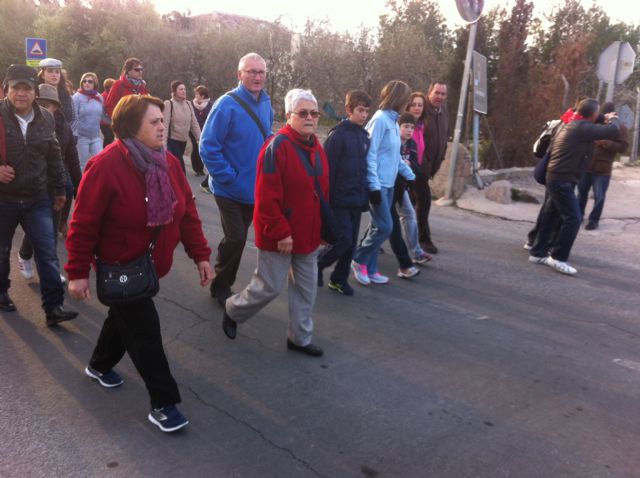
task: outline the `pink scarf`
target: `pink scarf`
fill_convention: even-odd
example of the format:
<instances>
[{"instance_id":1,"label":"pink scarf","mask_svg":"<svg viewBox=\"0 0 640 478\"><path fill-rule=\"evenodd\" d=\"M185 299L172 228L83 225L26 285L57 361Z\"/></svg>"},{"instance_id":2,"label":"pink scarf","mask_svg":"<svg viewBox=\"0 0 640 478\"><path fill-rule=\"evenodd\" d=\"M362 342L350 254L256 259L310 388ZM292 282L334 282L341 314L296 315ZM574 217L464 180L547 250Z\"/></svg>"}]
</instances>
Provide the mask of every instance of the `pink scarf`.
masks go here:
<instances>
[{"instance_id":1,"label":"pink scarf","mask_svg":"<svg viewBox=\"0 0 640 478\"><path fill-rule=\"evenodd\" d=\"M416 143L417 145L418 164L422 165L425 148L424 137L424 124L420 119L415 128L412 138Z\"/></svg>"}]
</instances>

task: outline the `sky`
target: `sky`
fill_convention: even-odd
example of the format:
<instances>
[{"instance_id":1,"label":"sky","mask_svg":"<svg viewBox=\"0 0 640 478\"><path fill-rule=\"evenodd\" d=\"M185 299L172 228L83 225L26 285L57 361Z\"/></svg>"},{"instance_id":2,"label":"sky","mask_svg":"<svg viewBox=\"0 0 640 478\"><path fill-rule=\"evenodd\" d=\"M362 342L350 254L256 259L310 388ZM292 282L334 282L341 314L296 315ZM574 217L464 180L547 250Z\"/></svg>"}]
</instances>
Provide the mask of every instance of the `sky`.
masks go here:
<instances>
[{"instance_id":1,"label":"sky","mask_svg":"<svg viewBox=\"0 0 640 478\"><path fill-rule=\"evenodd\" d=\"M178 3L174 0L152 0L160 13L167 13L176 9L183 14L190 10L192 15L212 12L213 11L251 16L257 18L270 21L280 17L283 23L300 32L307 18L316 20L329 19L332 30L356 32L360 25L375 27L378 23L378 17L388 12L385 8L386 0L315 0L309 1L273 0L182 0ZM636 0L581 0L586 9L593 3L601 5L613 20L640 24L640 6ZM440 4L441 10L450 25L455 26L463 24L455 5L455 0L437 0ZM549 12L561 0L533 0L535 6L534 15L540 15L544 12ZM511 7L514 0L485 0L485 11L497 6Z\"/></svg>"}]
</instances>

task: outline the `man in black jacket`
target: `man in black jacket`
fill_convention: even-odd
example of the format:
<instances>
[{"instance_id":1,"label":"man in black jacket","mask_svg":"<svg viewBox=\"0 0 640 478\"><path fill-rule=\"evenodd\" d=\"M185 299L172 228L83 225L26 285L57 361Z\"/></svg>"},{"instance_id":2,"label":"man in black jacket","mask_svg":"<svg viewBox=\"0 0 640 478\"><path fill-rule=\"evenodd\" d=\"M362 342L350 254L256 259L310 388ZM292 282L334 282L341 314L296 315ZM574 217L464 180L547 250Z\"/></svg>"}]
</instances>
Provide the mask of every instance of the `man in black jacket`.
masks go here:
<instances>
[{"instance_id":1,"label":"man in black jacket","mask_svg":"<svg viewBox=\"0 0 640 478\"><path fill-rule=\"evenodd\" d=\"M555 135L551 148L551 155L546 174L546 188L549 197L543 208L539 231L530 253L529 261L550 266L561 273L573 276L578 271L567 263L572 246L577 236L582 218L575 189L588 166L593 153L594 140L613 139L618 136L620 123L615 112L605 115L605 124L593 124L598 117L599 103L593 99L585 99L580 104L569 122ZM549 254L549 240L559 221L562 222L557 238Z\"/></svg>"},{"instance_id":2,"label":"man in black jacket","mask_svg":"<svg viewBox=\"0 0 640 478\"><path fill-rule=\"evenodd\" d=\"M15 311L16 307L8 295L11 246L16 227L20 224L32 243L40 278L42 306L46 314L47 325L51 326L63 321L74 319L78 313L63 309L64 293L56 251L52 209L52 201L47 192L48 186L53 194L53 208L59 210L64 204L66 179L59 145L55 135L55 122L51 114L34 103L36 95L36 71L25 65L10 65L3 83L6 99L0 102L0 121L2 125L0 132L0 311Z\"/></svg>"}]
</instances>

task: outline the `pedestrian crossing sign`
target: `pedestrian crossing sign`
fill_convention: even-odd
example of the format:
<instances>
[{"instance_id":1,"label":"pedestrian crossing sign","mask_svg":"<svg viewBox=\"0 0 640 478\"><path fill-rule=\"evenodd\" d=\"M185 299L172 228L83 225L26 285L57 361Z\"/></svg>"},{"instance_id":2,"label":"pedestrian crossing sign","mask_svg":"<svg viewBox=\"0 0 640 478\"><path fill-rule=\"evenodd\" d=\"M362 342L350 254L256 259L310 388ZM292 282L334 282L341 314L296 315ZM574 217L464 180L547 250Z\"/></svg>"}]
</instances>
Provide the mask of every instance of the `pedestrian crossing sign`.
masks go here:
<instances>
[{"instance_id":1,"label":"pedestrian crossing sign","mask_svg":"<svg viewBox=\"0 0 640 478\"><path fill-rule=\"evenodd\" d=\"M33 67L37 67L40 61L47 58L47 40L40 38L25 38L26 48L26 64Z\"/></svg>"}]
</instances>

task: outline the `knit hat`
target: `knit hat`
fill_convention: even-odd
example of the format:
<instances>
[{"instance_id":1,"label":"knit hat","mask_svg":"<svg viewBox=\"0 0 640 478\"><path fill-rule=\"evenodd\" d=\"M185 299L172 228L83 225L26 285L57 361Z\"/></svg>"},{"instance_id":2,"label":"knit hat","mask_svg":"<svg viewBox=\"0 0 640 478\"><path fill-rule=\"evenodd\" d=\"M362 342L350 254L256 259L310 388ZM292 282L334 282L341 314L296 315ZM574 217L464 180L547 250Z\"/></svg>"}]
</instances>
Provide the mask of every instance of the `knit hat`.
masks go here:
<instances>
[{"instance_id":1,"label":"knit hat","mask_svg":"<svg viewBox=\"0 0 640 478\"><path fill-rule=\"evenodd\" d=\"M47 84L41 84L38 86L39 92L39 96L36 100L44 100L56 103L60 108L60 103L57 88L51 85Z\"/></svg>"},{"instance_id":2,"label":"knit hat","mask_svg":"<svg viewBox=\"0 0 640 478\"><path fill-rule=\"evenodd\" d=\"M61 69L63 65L61 61L57 59L53 58L47 58L45 59L40 61L38 66L40 67L38 68L54 68Z\"/></svg>"},{"instance_id":3,"label":"knit hat","mask_svg":"<svg viewBox=\"0 0 640 478\"><path fill-rule=\"evenodd\" d=\"M8 69L3 82L3 87L10 86L15 86L16 84L23 83L28 85L35 89L36 83L37 71L29 66L22 64L12 64Z\"/></svg>"}]
</instances>

